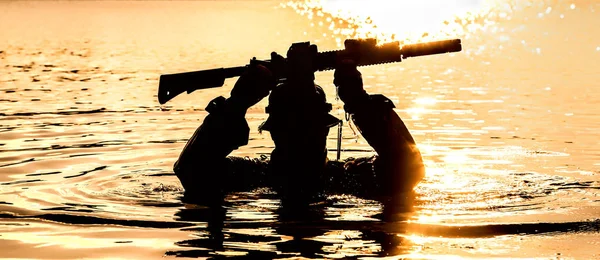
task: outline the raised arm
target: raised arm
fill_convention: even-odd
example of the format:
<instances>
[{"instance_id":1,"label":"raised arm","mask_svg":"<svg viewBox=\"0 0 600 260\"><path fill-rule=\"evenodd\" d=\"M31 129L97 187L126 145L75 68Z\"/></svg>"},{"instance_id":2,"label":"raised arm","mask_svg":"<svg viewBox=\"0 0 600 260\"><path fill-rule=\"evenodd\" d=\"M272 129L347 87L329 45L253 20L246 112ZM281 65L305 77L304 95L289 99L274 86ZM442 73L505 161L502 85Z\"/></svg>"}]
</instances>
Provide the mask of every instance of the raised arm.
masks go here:
<instances>
[{"instance_id":1,"label":"raised arm","mask_svg":"<svg viewBox=\"0 0 600 260\"><path fill-rule=\"evenodd\" d=\"M230 98L219 97L212 100L206 108L208 115L186 144L174 166L174 171L182 184L187 194L194 193L217 192L223 181L225 167L227 167L227 156L234 150L248 143L249 129L245 116L247 109L268 95L269 91L274 87L275 83L274 77L268 69L260 65L252 65L245 74L240 77L231 92Z\"/></svg>"},{"instance_id":2,"label":"raised arm","mask_svg":"<svg viewBox=\"0 0 600 260\"><path fill-rule=\"evenodd\" d=\"M421 155L412 136L404 123L394 110L394 103L383 95L370 95L364 90L361 74L352 62L346 62L336 69L334 83L337 87L340 98L344 103L346 112L350 114L354 123L362 135L373 148L378 156L375 162L375 172L380 186L385 193L411 191L423 178L425 171Z\"/></svg>"}]
</instances>

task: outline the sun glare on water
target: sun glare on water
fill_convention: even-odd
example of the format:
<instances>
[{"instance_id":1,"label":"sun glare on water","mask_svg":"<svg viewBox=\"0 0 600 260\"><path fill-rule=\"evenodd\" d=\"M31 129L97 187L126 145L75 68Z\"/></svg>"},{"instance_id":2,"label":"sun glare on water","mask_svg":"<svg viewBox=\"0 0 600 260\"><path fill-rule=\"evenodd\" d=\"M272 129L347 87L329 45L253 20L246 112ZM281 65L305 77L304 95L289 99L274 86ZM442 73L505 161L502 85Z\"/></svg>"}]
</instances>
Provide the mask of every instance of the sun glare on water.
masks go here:
<instances>
[{"instance_id":1,"label":"sun glare on water","mask_svg":"<svg viewBox=\"0 0 600 260\"><path fill-rule=\"evenodd\" d=\"M491 8L498 6L497 1L491 0L470 0L466 1L452 0L398 0L394 1L382 0L361 1L357 0L308 0L304 1L290 1L284 5L290 7L314 22L312 26L327 27L331 32L331 37L342 38L376 38L381 42L386 42L397 40L408 43L467 36L471 32L482 30L494 23L489 19Z\"/></svg>"}]
</instances>

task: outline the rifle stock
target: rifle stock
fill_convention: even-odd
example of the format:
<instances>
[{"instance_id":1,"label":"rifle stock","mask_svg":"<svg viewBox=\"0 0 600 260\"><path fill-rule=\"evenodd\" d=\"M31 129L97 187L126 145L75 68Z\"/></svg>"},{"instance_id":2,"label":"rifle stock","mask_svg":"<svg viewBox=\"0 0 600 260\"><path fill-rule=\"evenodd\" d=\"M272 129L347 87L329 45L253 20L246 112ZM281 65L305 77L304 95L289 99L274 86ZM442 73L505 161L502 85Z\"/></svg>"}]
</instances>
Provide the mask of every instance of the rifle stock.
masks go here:
<instances>
[{"instance_id":1,"label":"rifle stock","mask_svg":"<svg viewBox=\"0 0 600 260\"><path fill-rule=\"evenodd\" d=\"M345 49L318 53L316 64L317 71L333 70L337 63L345 59L351 59L355 61L358 66L363 66L395 62L401 62L403 58L413 57L454 52L460 52L462 49L461 40L457 39L429 42L405 45L400 48L399 42L394 42L378 45L375 39L349 39L345 41ZM164 104L176 96L184 92L191 93L196 90L209 88L220 87L223 85L226 78L241 76L247 66L212 69L199 71L161 75L159 81L158 99L160 104ZM269 64L269 60L260 61L261 64Z\"/></svg>"},{"instance_id":2,"label":"rifle stock","mask_svg":"<svg viewBox=\"0 0 600 260\"><path fill-rule=\"evenodd\" d=\"M245 69L245 65L238 67L222 68L181 73L161 75L159 81L158 99L160 104L163 104L180 94L186 92L189 94L198 89L202 89L220 87L223 85L226 78L236 77L241 75Z\"/></svg>"}]
</instances>

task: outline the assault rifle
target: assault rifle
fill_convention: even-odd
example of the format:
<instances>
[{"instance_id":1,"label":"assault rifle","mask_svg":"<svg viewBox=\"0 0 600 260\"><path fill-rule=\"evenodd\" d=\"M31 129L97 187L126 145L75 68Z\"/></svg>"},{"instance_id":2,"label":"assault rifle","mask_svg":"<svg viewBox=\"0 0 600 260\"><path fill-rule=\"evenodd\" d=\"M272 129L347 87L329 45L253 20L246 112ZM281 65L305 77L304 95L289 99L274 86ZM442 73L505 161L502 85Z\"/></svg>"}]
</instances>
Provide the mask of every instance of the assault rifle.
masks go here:
<instances>
[{"instance_id":1,"label":"assault rifle","mask_svg":"<svg viewBox=\"0 0 600 260\"><path fill-rule=\"evenodd\" d=\"M461 40L457 39L437 41L405 45L401 47L399 42L392 42L378 45L376 39L368 38L370 39L347 39L344 43L345 49L332 51L318 52L314 64L315 71L323 71L335 69L336 65L340 62L347 59L353 60L359 66L373 65L396 62L400 62L404 59L413 57L454 52L460 52L462 49ZM238 77L242 75L248 65L244 66L213 69L181 73L161 75L159 81L158 99L161 105L165 103L183 92L191 93L196 90L209 88L220 87L223 85L226 78ZM261 64L268 68L277 70L277 68L269 68L276 65L271 63L271 60L258 60L254 57L250 62ZM279 81L286 78L285 73L279 73L277 76ZM310 45L310 42L301 42L291 45ZM272 52L271 56L276 55Z\"/></svg>"}]
</instances>

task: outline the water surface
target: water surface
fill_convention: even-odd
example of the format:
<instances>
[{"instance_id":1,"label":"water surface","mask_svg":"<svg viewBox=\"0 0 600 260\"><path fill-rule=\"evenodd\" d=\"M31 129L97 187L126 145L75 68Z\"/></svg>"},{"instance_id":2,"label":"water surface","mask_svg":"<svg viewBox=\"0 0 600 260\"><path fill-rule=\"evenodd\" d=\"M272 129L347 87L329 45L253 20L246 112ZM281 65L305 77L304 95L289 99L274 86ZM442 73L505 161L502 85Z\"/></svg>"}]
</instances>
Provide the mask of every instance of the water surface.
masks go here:
<instances>
[{"instance_id":1,"label":"water surface","mask_svg":"<svg viewBox=\"0 0 600 260\"><path fill-rule=\"evenodd\" d=\"M394 221L383 221L381 203L345 195L332 196L309 212L282 211L275 195L265 189L230 195L222 211L181 203L182 189L171 168L188 138L207 114L203 109L209 100L219 95L227 96L235 80L228 80L224 87L180 96L161 107L155 98L160 74L246 64L251 57L266 58L271 51L285 52L291 42L316 41L322 51L338 47L327 26L319 26L319 15L310 20L276 1L122 2L50 2L8 1L0 5L0 257L50 259L97 258L143 259L180 256L201 257L224 256L334 258L348 257L473 258L567 258L590 259L599 257L600 203L600 152L597 134L600 130L599 92L600 50L600 5L586 1L547 1L506 11L511 19L487 17L492 26L463 35L463 53L410 59L402 63L362 68L367 91L390 96L417 141L425 159L428 174L416 191L413 211L398 213ZM264 100L246 114L252 131L249 145L235 151L234 155L256 157L274 149L268 133L258 134L257 127L266 117ZM372 149L346 125L343 136L343 158L373 155ZM343 119L342 103L336 100L330 71L316 75L334 106L334 113ZM336 136L331 133L328 148L336 148Z\"/></svg>"}]
</instances>

